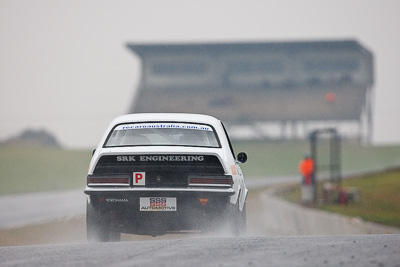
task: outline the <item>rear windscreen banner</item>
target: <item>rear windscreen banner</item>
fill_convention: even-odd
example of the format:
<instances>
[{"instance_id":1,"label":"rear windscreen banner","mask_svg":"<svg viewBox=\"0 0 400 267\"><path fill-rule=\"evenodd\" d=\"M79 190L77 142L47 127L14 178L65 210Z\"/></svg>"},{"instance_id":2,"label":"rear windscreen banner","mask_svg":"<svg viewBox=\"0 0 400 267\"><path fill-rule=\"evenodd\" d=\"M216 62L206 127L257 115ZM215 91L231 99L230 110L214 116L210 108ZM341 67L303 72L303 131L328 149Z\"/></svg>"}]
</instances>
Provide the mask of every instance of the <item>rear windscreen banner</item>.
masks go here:
<instances>
[{"instance_id":1,"label":"rear windscreen banner","mask_svg":"<svg viewBox=\"0 0 400 267\"><path fill-rule=\"evenodd\" d=\"M137 123L135 124L123 124L116 127L115 130L130 130L151 129L157 129L161 128L166 129L182 129L195 130L208 131L212 131L212 129L210 126L198 124L178 123Z\"/></svg>"}]
</instances>

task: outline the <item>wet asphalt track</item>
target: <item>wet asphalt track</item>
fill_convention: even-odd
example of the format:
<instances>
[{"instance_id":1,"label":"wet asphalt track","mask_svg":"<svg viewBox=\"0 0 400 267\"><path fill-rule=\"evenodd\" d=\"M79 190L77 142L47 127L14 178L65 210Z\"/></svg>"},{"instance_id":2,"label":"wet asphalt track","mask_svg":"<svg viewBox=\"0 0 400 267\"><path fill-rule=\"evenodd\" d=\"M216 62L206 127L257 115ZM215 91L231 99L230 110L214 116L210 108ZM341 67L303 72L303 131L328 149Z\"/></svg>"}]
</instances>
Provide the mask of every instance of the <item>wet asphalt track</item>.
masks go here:
<instances>
[{"instance_id":1,"label":"wet asphalt track","mask_svg":"<svg viewBox=\"0 0 400 267\"><path fill-rule=\"evenodd\" d=\"M48 222L54 220L58 220L73 217L80 214L85 214L86 210L86 196L83 192L83 188L78 190L74 190L57 192L51 192L10 195L0 196L0 229L15 228L35 224ZM295 182L299 178L296 176L282 176L278 177L260 177L247 179L246 183L249 189L258 188L288 182Z\"/></svg>"},{"instance_id":2,"label":"wet asphalt track","mask_svg":"<svg viewBox=\"0 0 400 267\"><path fill-rule=\"evenodd\" d=\"M11 247L0 247L0 266L353 266L400 266L400 235L355 235L353 236L315 236L269 237L199 237L179 239L138 241L111 243L89 244L81 244Z\"/></svg>"}]
</instances>

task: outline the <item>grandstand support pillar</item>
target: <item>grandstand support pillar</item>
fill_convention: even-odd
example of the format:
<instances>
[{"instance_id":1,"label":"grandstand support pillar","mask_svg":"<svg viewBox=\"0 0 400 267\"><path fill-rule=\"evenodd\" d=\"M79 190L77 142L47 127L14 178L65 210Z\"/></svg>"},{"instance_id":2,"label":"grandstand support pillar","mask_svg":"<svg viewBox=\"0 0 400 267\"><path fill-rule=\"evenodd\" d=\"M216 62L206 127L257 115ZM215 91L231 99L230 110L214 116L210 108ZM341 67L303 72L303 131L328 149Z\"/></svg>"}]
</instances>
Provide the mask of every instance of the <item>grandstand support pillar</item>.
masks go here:
<instances>
[{"instance_id":1,"label":"grandstand support pillar","mask_svg":"<svg viewBox=\"0 0 400 267\"><path fill-rule=\"evenodd\" d=\"M308 122L304 121L302 121L303 135L304 138L308 138L307 137L309 133L309 126Z\"/></svg>"},{"instance_id":2,"label":"grandstand support pillar","mask_svg":"<svg viewBox=\"0 0 400 267\"><path fill-rule=\"evenodd\" d=\"M281 130L281 140L285 140L285 138L286 126L285 121L281 121L281 128L280 126Z\"/></svg>"},{"instance_id":3,"label":"grandstand support pillar","mask_svg":"<svg viewBox=\"0 0 400 267\"><path fill-rule=\"evenodd\" d=\"M372 87L368 87L367 90L366 96L366 100L364 108L360 122L360 139L362 143L366 145L370 145L372 142L373 125L372 112L373 107L372 106L373 97L372 96Z\"/></svg>"},{"instance_id":4,"label":"grandstand support pillar","mask_svg":"<svg viewBox=\"0 0 400 267\"><path fill-rule=\"evenodd\" d=\"M370 144L372 143L373 125L372 112L373 106L372 105L373 98L372 94L373 94L372 88L371 86L368 90L368 94L369 94L368 98L367 102L368 101L367 113L368 113L367 117L368 123L368 128L367 143Z\"/></svg>"},{"instance_id":5,"label":"grandstand support pillar","mask_svg":"<svg viewBox=\"0 0 400 267\"><path fill-rule=\"evenodd\" d=\"M296 135L296 123L295 121L291 121L289 122L290 126L290 134L289 138L291 139L295 139Z\"/></svg>"},{"instance_id":6,"label":"grandstand support pillar","mask_svg":"<svg viewBox=\"0 0 400 267\"><path fill-rule=\"evenodd\" d=\"M300 133L299 128L300 122L298 121L293 121L293 134L292 138L297 139L301 138L300 137Z\"/></svg>"},{"instance_id":7,"label":"grandstand support pillar","mask_svg":"<svg viewBox=\"0 0 400 267\"><path fill-rule=\"evenodd\" d=\"M296 135L297 132L296 127L296 123L297 122L289 120L291 121L282 121L281 124L281 138L282 140L286 140L293 139Z\"/></svg>"},{"instance_id":8,"label":"grandstand support pillar","mask_svg":"<svg viewBox=\"0 0 400 267\"><path fill-rule=\"evenodd\" d=\"M364 122L362 118L358 123L358 141L361 145L362 144L366 143L364 135Z\"/></svg>"}]
</instances>

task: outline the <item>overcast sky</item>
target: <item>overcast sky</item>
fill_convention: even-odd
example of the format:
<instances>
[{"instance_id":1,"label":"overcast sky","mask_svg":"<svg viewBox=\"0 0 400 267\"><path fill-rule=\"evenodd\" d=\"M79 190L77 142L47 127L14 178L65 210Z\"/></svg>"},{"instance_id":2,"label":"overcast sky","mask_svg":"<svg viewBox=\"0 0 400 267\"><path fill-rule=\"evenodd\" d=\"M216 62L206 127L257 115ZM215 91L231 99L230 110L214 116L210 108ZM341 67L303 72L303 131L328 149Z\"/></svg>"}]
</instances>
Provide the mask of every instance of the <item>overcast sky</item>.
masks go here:
<instances>
[{"instance_id":1,"label":"overcast sky","mask_svg":"<svg viewBox=\"0 0 400 267\"><path fill-rule=\"evenodd\" d=\"M374 125L373 144L400 143L400 106L399 102L400 92L399 80L400 74L400 0L332 0L220 1L211 0L191 1L113 1L95 0L91 1L71 0L0 0L0 141L16 135L26 128L45 129L55 134L63 145L69 148L91 148L96 146L109 122L115 117L127 112L135 92L140 75L140 61L125 47L128 42L176 42L283 41L355 39L374 53L375 62L374 109L373 113Z\"/></svg>"}]
</instances>

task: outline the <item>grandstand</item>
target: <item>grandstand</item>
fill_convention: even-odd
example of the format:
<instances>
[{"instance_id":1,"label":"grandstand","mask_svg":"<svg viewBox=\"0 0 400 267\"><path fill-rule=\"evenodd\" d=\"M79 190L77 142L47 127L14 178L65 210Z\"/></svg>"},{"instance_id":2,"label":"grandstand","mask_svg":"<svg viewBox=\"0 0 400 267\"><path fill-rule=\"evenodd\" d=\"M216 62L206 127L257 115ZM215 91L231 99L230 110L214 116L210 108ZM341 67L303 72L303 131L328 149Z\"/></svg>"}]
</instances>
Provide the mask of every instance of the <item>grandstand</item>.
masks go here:
<instances>
[{"instance_id":1,"label":"grandstand","mask_svg":"<svg viewBox=\"0 0 400 267\"><path fill-rule=\"evenodd\" d=\"M218 117L229 125L280 125L281 137L295 138L299 136L299 128L303 128L303 133L313 130L311 126L329 123L329 127L353 124L357 130L357 136L367 142L371 140L372 124L372 110L373 58L371 53L354 40L342 40L340 41L315 41L293 42L175 44L128 44L128 48L141 58L142 66L142 75L137 94L129 110L130 113L145 112L187 112L208 114Z\"/></svg>"}]
</instances>

